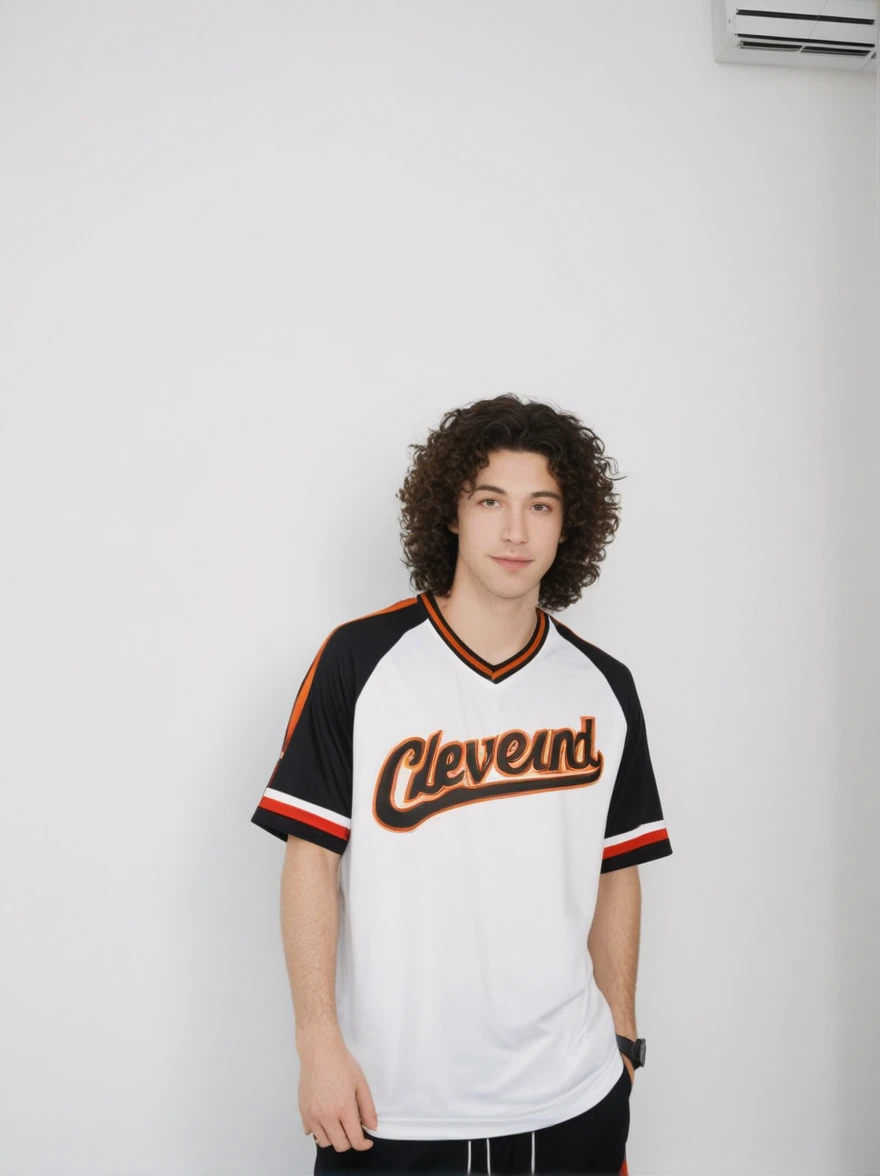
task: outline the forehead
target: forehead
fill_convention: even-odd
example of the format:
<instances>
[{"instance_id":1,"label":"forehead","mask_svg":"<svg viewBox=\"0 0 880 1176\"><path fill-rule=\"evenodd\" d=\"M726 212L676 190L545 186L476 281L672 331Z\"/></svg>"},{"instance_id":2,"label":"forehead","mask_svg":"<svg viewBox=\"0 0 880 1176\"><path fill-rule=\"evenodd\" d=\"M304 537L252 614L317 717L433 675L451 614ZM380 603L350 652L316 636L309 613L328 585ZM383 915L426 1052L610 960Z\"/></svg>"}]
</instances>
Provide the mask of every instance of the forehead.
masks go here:
<instances>
[{"instance_id":1,"label":"forehead","mask_svg":"<svg viewBox=\"0 0 880 1176\"><path fill-rule=\"evenodd\" d=\"M540 453L504 450L497 450L490 453L488 465L479 470L475 477L475 484L490 482L498 486L534 490L548 489L559 490L559 484L550 472L546 456Z\"/></svg>"}]
</instances>

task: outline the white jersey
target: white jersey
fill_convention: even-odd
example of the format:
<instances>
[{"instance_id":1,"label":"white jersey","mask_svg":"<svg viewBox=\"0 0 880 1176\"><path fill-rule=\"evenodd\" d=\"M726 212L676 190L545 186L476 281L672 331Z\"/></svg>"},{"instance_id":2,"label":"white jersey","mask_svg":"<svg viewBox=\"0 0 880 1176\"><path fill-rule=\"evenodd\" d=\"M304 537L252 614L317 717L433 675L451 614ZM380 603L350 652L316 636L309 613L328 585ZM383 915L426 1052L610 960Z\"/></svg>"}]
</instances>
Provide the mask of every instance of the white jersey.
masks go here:
<instances>
[{"instance_id":1,"label":"white jersey","mask_svg":"<svg viewBox=\"0 0 880 1176\"><path fill-rule=\"evenodd\" d=\"M340 854L336 1000L342 1038L364 1072L378 1112L373 1136L397 1139L465 1139L533 1131L578 1115L608 1095L623 1070L610 1008L595 981L587 945L601 873L672 854L651 762L641 707L630 670L539 608L529 643L499 665L488 664L460 640L443 617L432 593L426 592L335 628L320 647L297 693L278 761L251 821L282 839L296 835Z\"/></svg>"}]
</instances>

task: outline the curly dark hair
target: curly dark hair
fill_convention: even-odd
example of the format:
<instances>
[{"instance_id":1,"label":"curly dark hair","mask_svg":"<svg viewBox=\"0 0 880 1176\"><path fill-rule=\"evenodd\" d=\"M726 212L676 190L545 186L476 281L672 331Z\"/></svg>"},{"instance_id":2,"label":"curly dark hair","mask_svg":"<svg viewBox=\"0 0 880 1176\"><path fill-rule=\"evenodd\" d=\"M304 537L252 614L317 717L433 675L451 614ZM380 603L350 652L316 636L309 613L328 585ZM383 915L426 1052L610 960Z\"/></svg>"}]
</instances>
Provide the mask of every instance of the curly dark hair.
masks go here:
<instances>
[{"instance_id":1,"label":"curly dark hair","mask_svg":"<svg viewBox=\"0 0 880 1176\"><path fill-rule=\"evenodd\" d=\"M541 580L538 605L549 611L558 611L578 600L584 588L598 579L600 563L619 524L620 496L613 490L618 463L605 455L603 442L575 416L547 404L506 393L445 412L437 429L429 432L426 443L409 445L415 454L397 496L403 504L400 518L404 565L410 569L410 581L414 589L444 595L451 589L457 557L458 537L447 526L456 521L459 495L464 487L474 485L478 471L488 465L490 453L502 449L543 454L564 495L561 540L555 560Z\"/></svg>"}]
</instances>

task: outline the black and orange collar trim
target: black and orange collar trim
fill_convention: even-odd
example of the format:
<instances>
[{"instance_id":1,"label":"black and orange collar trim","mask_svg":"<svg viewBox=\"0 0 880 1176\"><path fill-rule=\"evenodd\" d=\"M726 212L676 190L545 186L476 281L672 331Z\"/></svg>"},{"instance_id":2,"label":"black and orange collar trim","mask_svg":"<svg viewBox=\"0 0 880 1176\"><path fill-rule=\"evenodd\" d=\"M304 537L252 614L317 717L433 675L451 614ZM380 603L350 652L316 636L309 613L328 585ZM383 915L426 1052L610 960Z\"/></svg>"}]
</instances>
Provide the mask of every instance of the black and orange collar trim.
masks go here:
<instances>
[{"instance_id":1,"label":"black and orange collar trim","mask_svg":"<svg viewBox=\"0 0 880 1176\"><path fill-rule=\"evenodd\" d=\"M494 683L501 682L530 662L537 654L545 642L549 629L548 615L538 607L535 628L527 644L519 651L501 663L493 665L480 657L461 640L446 622L432 592L428 591L418 595L435 630L454 653L475 672Z\"/></svg>"}]
</instances>

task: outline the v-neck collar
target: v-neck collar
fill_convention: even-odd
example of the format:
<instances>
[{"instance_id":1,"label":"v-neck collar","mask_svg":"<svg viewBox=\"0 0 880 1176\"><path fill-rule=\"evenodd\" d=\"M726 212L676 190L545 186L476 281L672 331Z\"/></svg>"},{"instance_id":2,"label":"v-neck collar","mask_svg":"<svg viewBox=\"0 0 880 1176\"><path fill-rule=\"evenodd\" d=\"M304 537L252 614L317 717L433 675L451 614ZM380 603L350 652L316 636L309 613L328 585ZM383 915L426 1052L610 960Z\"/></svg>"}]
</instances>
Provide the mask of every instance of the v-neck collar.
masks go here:
<instances>
[{"instance_id":1,"label":"v-neck collar","mask_svg":"<svg viewBox=\"0 0 880 1176\"><path fill-rule=\"evenodd\" d=\"M536 623L532 634L525 646L509 658L498 664L489 663L478 655L463 642L445 620L432 591L428 591L417 594L436 632L452 651L473 671L493 683L501 682L533 660L543 645L549 630L548 616L542 609L536 608Z\"/></svg>"}]
</instances>

